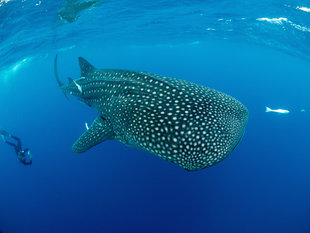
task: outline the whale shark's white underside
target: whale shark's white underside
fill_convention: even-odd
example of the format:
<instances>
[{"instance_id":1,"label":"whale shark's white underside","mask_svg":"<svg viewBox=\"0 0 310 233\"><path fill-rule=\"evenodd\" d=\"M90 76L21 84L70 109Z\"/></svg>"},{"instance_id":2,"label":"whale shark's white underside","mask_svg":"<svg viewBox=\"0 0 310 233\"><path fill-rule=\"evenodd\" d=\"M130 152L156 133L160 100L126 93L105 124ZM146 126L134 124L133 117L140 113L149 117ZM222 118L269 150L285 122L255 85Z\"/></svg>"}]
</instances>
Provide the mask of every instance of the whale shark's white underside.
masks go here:
<instances>
[{"instance_id":1,"label":"whale shark's white underside","mask_svg":"<svg viewBox=\"0 0 310 233\"><path fill-rule=\"evenodd\" d=\"M71 80L68 84L62 85L57 75L56 58L55 63L55 69L56 77L64 93L77 96L83 102L97 110L99 115L88 129L74 144L72 148L74 152L81 153L106 140L113 139L135 148L143 150L169 161L187 170L199 170L213 165L221 161L231 153L242 138L248 117L248 112L244 105L228 95L212 89L179 79L166 77L145 72L111 69L97 69L82 58L79 58L81 77L75 80Z\"/></svg>"}]
</instances>

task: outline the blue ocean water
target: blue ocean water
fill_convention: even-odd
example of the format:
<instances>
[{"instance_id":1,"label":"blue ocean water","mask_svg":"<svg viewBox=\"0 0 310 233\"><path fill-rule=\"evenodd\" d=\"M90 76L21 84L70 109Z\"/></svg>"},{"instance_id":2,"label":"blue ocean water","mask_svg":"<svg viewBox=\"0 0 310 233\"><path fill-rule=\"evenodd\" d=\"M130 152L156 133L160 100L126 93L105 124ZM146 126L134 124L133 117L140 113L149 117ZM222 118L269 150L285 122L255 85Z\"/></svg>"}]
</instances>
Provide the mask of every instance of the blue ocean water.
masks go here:
<instances>
[{"instance_id":1,"label":"blue ocean water","mask_svg":"<svg viewBox=\"0 0 310 233\"><path fill-rule=\"evenodd\" d=\"M97 2L94 6L84 9L79 8L83 1L68 0L62 1L0 0L0 127L21 138L24 146L29 147L33 154L33 163L30 167L19 163L12 148L0 141L0 233L73 232L141 233L148 232L205 233L259 233L310 233L310 172L309 168L310 108L309 76L310 40L310 3L306 1L226 1L167 1L136 1L122 0ZM57 53L59 60L59 73L64 82L67 77L78 78L80 74L77 57L82 56L98 68L118 68L144 71L184 79L222 91L238 99L248 108L250 115L245 134L241 142L229 157L213 167L196 172L188 172L170 163L149 154L135 150L115 141L107 141L80 155L71 153L71 146L85 130L85 122L91 123L97 115L95 111L74 98L67 101L57 85L53 69L53 60ZM289 114L265 113L265 106L274 108L289 109Z\"/></svg>"}]
</instances>

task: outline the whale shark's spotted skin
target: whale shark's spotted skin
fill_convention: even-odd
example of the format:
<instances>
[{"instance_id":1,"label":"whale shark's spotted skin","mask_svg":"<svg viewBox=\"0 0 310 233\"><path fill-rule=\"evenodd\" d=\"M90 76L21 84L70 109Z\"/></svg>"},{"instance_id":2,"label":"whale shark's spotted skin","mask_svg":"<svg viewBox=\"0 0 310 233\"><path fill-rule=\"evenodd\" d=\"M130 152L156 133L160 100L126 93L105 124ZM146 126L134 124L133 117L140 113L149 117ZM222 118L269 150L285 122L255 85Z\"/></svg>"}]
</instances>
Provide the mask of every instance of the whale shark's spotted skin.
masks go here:
<instances>
[{"instance_id":1,"label":"whale shark's spotted skin","mask_svg":"<svg viewBox=\"0 0 310 233\"><path fill-rule=\"evenodd\" d=\"M80 153L105 140L114 139L133 147L149 152L173 163L187 170L191 171L209 167L219 162L229 155L238 144L243 134L248 117L248 111L242 104L235 99L223 93L179 79L165 77L144 72L108 69L96 69L83 58L79 58L81 69L81 78L61 86L63 92L77 96L85 103L95 108L100 116L95 120L90 129L85 132L73 146L73 152Z\"/></svg>"}]
</instances>

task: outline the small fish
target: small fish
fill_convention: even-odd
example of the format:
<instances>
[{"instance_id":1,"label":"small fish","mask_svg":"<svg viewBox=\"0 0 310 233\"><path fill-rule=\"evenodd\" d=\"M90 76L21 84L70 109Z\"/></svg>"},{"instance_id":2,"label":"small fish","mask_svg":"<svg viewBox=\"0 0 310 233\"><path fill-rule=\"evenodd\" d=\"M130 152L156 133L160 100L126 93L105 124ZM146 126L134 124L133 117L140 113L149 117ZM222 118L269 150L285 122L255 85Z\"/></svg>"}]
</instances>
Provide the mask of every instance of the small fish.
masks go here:
<instances>
[{"instance_id":1,"label":"small fish","mask_svg":"<svg viewBox=\"0 0 310 233\"><path fill-rule=\"evenodd\" d=\"M273 112L282 114L286 114L290 113L290 111L283 109L272 109L268 107L267 106L265 112Z\"/></svg>"},{"instance_id":2,"label":"small fish","mask_svg":"<svg viewBox=\"0 0 310 233\"><path fill-rule=\"evenodd\" d=\"M306 109L302 109L299 111L303 112L306 112Z\"/></svg>"},{"instance_id":3,"label":"small fish","mask_svg":"<svg viewBox=\"0 0 310 233\"><path fill-rule=\"evenodd\" d=\"M89 128L87 121L86 123L85 121L85 126L88 131Z\"/></svg>"},{"instance_id":4,"label":"small fish","mask_svg":"<svg viewBox=\"0 0 310 233\"><path fill-rule=\"evenodd\" d=\"M73 82L76 86L78 89L81 95L82 93L83 95L83 91L81 86L74 80L73 81Z\"/></svg>"}]
</instances>

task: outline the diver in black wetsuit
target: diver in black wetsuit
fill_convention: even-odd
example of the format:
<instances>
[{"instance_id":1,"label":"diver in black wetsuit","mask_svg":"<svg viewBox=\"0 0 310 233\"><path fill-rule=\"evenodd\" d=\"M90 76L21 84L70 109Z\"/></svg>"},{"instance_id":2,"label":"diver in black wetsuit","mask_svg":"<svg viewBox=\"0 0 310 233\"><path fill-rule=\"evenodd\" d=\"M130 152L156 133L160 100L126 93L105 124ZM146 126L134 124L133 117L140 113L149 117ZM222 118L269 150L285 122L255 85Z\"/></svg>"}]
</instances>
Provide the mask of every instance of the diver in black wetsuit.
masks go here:
<instances>
[{"instance_id":1,"label":"diver in black wetsuit","mask_svg":"<svg viewBox=\"0 0 310 233\"><path fill-rule=\"evenodd\" d=\"M0 130L0 136L2 137L3 141L14 148L17 155L18 160L25 165L31 165L32 163L32 156L30 150L27 148L23 150L22 147L21 140L17 137L10 134L3 130ZM17 142L15 143L7 141L6 137L8 137L13 139Z\"/></svg>"}]
</instances>

